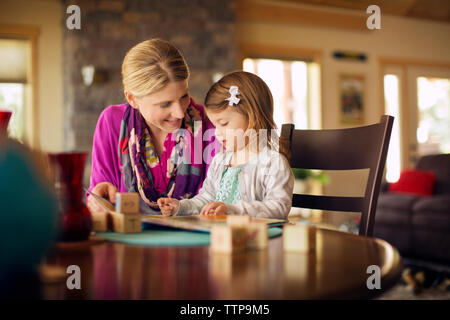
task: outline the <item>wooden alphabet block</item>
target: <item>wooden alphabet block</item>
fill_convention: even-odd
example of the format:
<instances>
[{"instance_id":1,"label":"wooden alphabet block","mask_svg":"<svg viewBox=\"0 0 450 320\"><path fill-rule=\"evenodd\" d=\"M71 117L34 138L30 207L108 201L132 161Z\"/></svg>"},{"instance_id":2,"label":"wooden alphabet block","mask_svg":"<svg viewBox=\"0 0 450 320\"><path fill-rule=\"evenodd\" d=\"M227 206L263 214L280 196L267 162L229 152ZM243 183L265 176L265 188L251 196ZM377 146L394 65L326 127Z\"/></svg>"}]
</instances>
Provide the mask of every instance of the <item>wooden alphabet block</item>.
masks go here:
<instances>
[{"instance_id":1,"label":"wooden alphabet block","mask_svg":"<svg viewBox=\"0 0 450 320\"><path fill-rule=\"evenodd\" d=\"M139 201L139 194L137 193L116 193L116 211L125 214L136 214L140 212Z\"/></svg>"},{"instance_id":2,"label":"wooden alphabet block","mask_svg":"<svg viewBox=\"0 0 450 320\"><path fill-rule=\"evenodd\" d=\"M303 253L307 253L311 251L315 250L316 234L316 229L313 227L301 225L288 225L283 228L283 247L285 251L291 251Z\"/></svg>"},{"instance_id":3,"label":"wooden alphabet block","mask_svg":"<svg viewBox=\"0 0 450 320\"><path fill-rule=\"evenodd\" d=\"M226 217L227 221L227 224L230 226L245 226L249 224L251 220L249 215L227 215Z\"/></svg>"},{"instance_id":4,"label":"wooden alphabet block","mask_svg":"<svg viewBox=\"0 0 450 320\"><path fill-rule=\"evenodd\" d=\"M210 236L211 242L211 250L215 252L228 253L232 253L242 251L246 249L247 243L247 232L246 228L242 227L231 226L221 225L212 227Z\"/></svg>"},{"instance_id":5,"label":"wooden alphabet block","mask_svg":"<svg viewBox=\"0 0 450 320\"><path fill-rule=\"evenodd\" d=\"M141 214L124 214L116 212L111 212L112 219L113 223L113 231L123 233L137 233L142 231L141 223Z\"/></svg>"},{"instance_id":6,"label":"wooden alphabet block","mask_svg":"<svg viewBox=\"0 0 450 320\"><path fill-rule=\"evenodd\" d=\"M101 211L103 212L91 212L93 230L97 232L104 232L108 231L108 221L110 216L109 212L105 212Z\"/></svg>"},{"instance_id":7,"label":"wooden alphabet block","mask_svg":"<svg viewBox=\"0 0 450 320\"><path fill-rule=\"evenodd\" d=\"M266 224L264 223L258 223L254 222L249 224L245 227L247 231L247 247L250 249L262 249L267 248L268 242L268 229Z\"/></svg>"}]
</instances>

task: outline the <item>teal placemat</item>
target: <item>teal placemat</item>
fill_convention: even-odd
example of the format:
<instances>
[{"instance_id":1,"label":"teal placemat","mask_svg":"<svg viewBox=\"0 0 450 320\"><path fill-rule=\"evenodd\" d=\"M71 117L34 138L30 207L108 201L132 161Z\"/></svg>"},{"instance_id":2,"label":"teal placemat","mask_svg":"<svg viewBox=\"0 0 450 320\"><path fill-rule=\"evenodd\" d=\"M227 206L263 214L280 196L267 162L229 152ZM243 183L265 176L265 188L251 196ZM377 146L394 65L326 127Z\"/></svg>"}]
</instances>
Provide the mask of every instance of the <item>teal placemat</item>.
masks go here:
<instances>
[{"instance_id":1,"label":"teal placemat","mask_svg":"<svg viewBox=\"0 0 450 320\"><path fill-rule=\"evenodd\" d=\"M210 234L203 232L196 232L177 230L166 230L150 229L148 230L144 230L140 233L130 234L126 234L111 232L96 233L99 237L104 237L107 241L124 243L133 245L154 246L198 246L209 245L210 241ZM269 237L275 237L282 234L282 228L273 227L268 229L268 233Z\"/></svg>"}]
</instances>

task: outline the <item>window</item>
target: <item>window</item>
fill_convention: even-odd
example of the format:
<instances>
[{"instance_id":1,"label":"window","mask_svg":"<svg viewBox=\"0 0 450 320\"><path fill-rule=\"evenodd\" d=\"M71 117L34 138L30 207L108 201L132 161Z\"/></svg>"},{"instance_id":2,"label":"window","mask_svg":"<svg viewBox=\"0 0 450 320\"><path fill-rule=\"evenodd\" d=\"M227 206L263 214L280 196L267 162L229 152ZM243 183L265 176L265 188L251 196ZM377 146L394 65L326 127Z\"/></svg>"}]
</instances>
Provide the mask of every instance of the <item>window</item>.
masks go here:
<instances>
[{"instance_id":1,"label":"window","mask_svg":"<svg viewBox=\"0 0 450 320\"><path fill-rule=\"evenodd\" d=\"M28 40L10 39L0 39L0 109L11 110L13 113L8 130L10 136L22 141L25 133L25 113L26 97L30 60L30 44Z\"/></svg>"},{"instance_id":2,"label":"window","mask_svg":"<svg viewBox=\"0 0 450 320\"><path fill-rule=\"evenodd\" d=\"M397 75L391 74L386 74L384 77L384 86L385 108L386 113L394 117L394 121L389 146L386 163L386 180L389 182L394 182L398 180L400 176L401 166L401 161L400 154L401 150L400 145L400 127L399 129L400 118L399 85L399 79Z\"/></svg>"},{"instance_id":3,"label":"window","mask_svg":"<svg viewBox=\"0 0 450 320\"><path fill-rule=\"evenodd\" d=\"M418 146L418 151L419 157L428 154L450 153L450 80L444 78L418 77L417 82L418 108L418 126L416 131Z\"/></svg>"},{"instance_id":4,"label":"window","mask_svg":"<svg viewBox=\"0 0 450 320\"><path fill-rule=\"evenodd\" d=\"M271 90L274 102L274 119L279 133L283 123L294 123L296 129L320 129L320 107L318 66L315 63L302 61L292 61L272 59L260 59L246 58L243 63L243 67L244 71L251 72L257 75L263 79Z\"/></svg>"},{"instance_id":5,"label":"window","mask_svg":"<svg viewBox=\"0 0 450 320\"><path fill-rule=\"evenodd\" d=\"M23 140L24 132L24 95L25 91L24 89L24 85L20 83L0 83L0 109L13 111L12 117L9 124L8 130L9 136L17 139L21 141Z\"/></svg>"}]
</instances>

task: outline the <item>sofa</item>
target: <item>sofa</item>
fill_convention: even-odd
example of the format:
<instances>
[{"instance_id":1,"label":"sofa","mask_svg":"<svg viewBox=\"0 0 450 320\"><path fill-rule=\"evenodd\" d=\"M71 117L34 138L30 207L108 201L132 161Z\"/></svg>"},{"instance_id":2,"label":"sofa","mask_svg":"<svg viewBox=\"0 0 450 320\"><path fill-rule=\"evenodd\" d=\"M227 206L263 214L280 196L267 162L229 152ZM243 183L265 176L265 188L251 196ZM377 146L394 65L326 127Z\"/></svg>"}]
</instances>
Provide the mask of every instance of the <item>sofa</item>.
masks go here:
<instances>
[{"instance_id":1,"label":"sofa","mask_svg":"<svg viewBox=\"0 0 450 320\"><path fill-rule=\"evenodd\" d=\"M437 155L428 155L420 158L415 168L419 170L432 170L437 178L433 194L429 196L420 196L390 192L388 183L383 183L378 200L374 229L374 236L385 240L397 248L402 256L408 260L413 261L428 262L450 267L450 154L441 154Z\"/></svg>"}]
</instances>

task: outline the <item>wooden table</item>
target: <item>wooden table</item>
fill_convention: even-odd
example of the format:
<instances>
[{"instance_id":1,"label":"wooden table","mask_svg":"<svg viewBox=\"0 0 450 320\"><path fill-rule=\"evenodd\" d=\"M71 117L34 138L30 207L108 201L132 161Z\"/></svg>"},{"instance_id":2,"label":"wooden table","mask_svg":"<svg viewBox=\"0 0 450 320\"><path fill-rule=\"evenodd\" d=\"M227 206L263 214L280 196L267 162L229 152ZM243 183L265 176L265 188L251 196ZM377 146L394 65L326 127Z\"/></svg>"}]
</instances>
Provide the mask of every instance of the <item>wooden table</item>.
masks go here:
<instances>
[{"instance_id":1,"label":"wooden table","mask_svg":"<svg viewBox=\"0 0 450 320\"><path fill-rule=\"evenodd\" d=\"M48 264L61 266L66 268L70 265L78 265L81 270L81 290L67 290L66 280L53 284L43 284L43 299L257 299L324 299L371 298L387 290L399 279L403 267L398 251L384 241L331 230L318 229L316 251L308 254L288 253L283 251L282 237L271 239L267 250L249 251L232 255L211 253L208 246L200 247L144 247L106 242L95 245L59 249L55 248L48 257ZM368 290L366 283L369 276L366 269L371 265L378 265L381 270L381 289Z\"/></svg>"}]
</instances>

